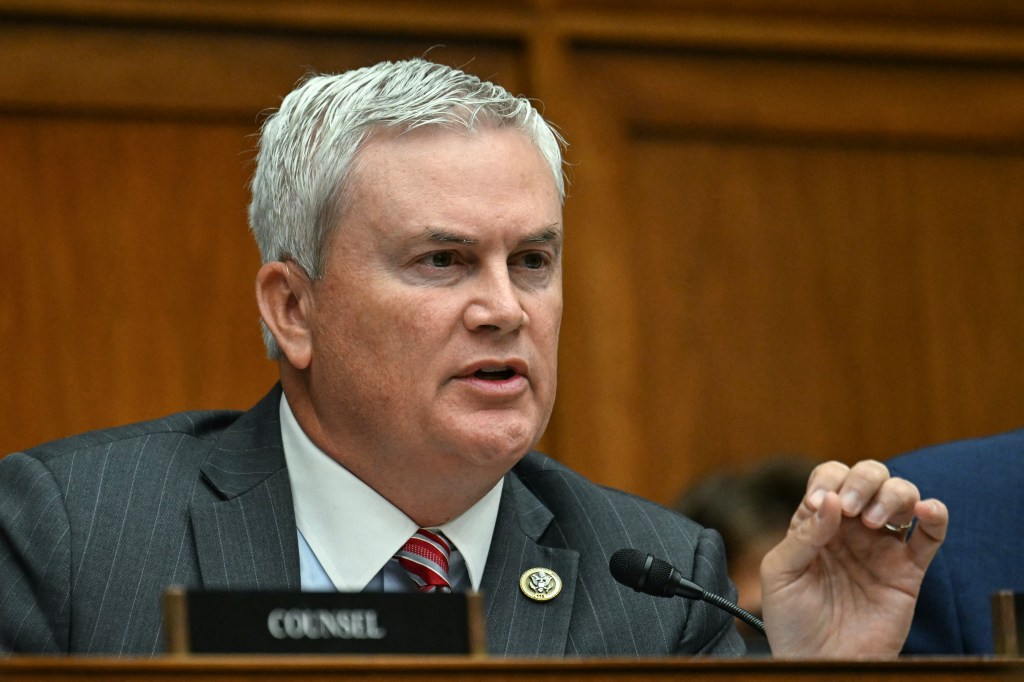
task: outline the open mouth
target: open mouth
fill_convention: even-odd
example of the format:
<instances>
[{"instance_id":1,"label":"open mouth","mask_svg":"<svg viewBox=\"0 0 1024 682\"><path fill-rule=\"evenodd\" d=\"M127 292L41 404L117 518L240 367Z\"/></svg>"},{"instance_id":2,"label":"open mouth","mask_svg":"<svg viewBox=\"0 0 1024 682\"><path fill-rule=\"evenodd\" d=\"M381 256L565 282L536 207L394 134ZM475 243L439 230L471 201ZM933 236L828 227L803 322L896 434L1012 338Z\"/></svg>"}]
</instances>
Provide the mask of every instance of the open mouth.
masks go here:
<instances>
[{"instance_id":1,"label":"open mouth","mask_svg":"<svg viewBox=\"0 0 1024 682\"><path fill-rule=\"evenodd\" d=\"M473 376L480 379L492 381L500 381L510 379L515 375L515 371L509 368L501 368L499 369L482 369L474 372Z\"/></svg>"}]
</instances>

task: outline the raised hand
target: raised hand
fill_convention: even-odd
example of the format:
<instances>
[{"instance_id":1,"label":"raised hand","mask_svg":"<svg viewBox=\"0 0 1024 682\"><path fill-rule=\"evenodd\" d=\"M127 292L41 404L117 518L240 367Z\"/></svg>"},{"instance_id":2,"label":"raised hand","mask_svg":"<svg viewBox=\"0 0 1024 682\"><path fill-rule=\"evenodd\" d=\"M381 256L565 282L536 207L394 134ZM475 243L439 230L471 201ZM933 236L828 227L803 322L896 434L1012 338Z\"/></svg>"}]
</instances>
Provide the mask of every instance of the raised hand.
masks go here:
<instances>
[{"instance_id":1,"label":"raised hand","mask_svg":"<svg viewBox=\"0 0 1024 682\"><path fill-rule=\"evenodd\" d=\"M907 636L922 578L945 536L948 520L947 508L939 500L921 500L916 486L902 479L891 478L885 466L877 461L862 461L851 468L837 461L819 465L810 476L806 495L794 515L786 537L764 557L761 567L764 620L773 655L779 657L836 658L893 657L898 654ZM916 523L908 535L908 527L916 517Z\"/></svg>"}]
</instances>

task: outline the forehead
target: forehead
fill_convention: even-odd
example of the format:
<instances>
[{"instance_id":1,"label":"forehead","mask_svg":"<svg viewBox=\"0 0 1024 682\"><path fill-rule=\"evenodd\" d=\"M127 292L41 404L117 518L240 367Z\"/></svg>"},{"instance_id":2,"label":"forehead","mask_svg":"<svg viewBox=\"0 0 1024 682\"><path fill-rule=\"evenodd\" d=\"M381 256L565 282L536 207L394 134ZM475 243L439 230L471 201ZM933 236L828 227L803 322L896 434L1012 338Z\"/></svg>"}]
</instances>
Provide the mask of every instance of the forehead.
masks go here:
<instances>
[{"instance_id":1,"label":"forehead","mask_svg":"<svg viewBox=\"0 0 1024 682\"><path fill-rule=\"evenodd\" d=\"M528 165L531 170L541 170L555 187L554 174L536 143L524 131L514 128L485 125L470 129L436 125L430 125L408 130L378 129L371 133L360 147L353 164L353 172L358 175L376 172L416 171L458 170L475 162L489 174L499 170L511 171ZM489 166L494 159L502 162Z\"/></svg>"},{"instance_id":2,"label":"forehead","mask_svg":"<svg viewBox=\"0 0 1024 682\"><path fill-rule=\"evenodd\" d=\"M506 221L531 222L530 229L561 223L561 204L555 179L549 165L538 148L524 132L509 128L486 128L470 131L431 127L412 130L399 134L378 132L371 137L360 151L350 179L350 208L354 214L372 213L395 223L418 223L418 229L460 227Z\"/></svg>"}]
</instances>

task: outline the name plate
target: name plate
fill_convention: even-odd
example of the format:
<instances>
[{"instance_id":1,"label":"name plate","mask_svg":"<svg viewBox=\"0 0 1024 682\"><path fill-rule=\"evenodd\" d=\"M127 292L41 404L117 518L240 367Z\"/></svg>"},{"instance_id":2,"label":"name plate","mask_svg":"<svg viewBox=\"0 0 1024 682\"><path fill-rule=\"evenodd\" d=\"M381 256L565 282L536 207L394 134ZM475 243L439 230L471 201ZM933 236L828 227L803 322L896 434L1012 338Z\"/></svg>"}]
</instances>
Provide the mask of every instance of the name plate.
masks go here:
<instances>
[{"instance_id":1,"label":"name plate","mask_svg":"<svg viewBox=\"0 0 1024 682\"><path fill-rule=\"evenodd\" d=\"M432 594L298 592L284 591L189 591L171 588L163 596L168 653L329 654L484 654L484 645L481 600L479 593Z\"/></svg>"}]
</instances>

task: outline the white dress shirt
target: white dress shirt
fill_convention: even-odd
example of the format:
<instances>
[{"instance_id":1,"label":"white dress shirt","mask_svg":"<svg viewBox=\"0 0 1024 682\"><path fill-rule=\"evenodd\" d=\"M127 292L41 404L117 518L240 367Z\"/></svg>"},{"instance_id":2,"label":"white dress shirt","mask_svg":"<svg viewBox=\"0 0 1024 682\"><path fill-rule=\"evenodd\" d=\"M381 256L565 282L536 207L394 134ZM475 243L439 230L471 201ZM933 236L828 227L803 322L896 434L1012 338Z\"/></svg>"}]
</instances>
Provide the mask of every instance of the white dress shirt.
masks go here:
<instances>
[{"instance_id":1,"label":"white dress shirt","mask_svg":"<svg viewBox=\"0 0 1024 682\"><path fill-rule=\"evenodd\" d=\"M280 408L282 439L294 503L300 553L301 587L307 591L333 589L352 592L365 590L406 591L415 588L402 569L391 558L419 528L409 517L316 446L301 429L282 393ZM463 514L437 528L454 544L449 573L455 590L479 590L500 503L503 480L499 481L485 496Z\"/></svg>"}]
</instances>

